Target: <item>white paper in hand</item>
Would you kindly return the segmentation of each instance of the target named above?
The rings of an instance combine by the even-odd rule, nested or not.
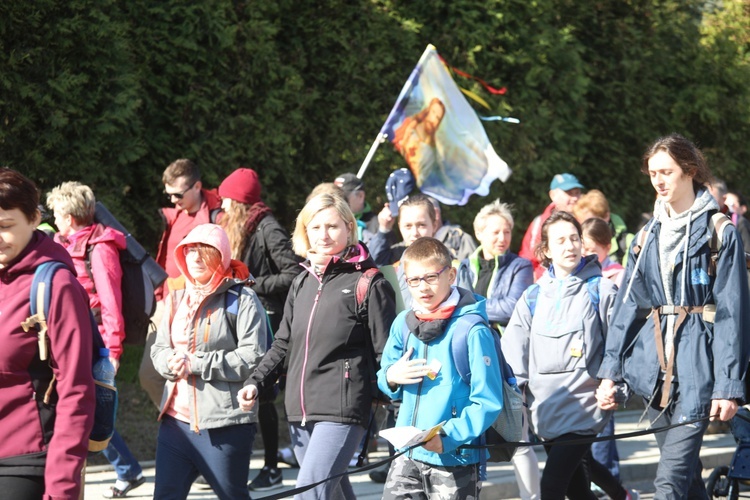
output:
[[[446,421],[444,421],[430,429],[424,430],[411,426],[396,427],[388,429],[380,430],[379,435],[390,442],[396,449],[401,449],[413,446],[428,441],[438,434]]]

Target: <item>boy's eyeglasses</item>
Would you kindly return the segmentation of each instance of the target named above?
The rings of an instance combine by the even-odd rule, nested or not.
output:
[[[166,197],[170,202],[173,196],[174,197],[178,199],[183,199],[184,195],[191,189],[193,188],[197,181],[194,181],[190,186],[186,188],[183,192],[179,193],[169,193],[165,191],[164,193]]]
[[[414,277],[406,278],[405,280],[408,286],[413,287],[418,287],[421,281],[425,281],[429,285],[433,285],[437,284],[441,273],[450,268],[451,268],[451,265],[447,265],[436,273],[429,273],[423,276],[419,277]]]

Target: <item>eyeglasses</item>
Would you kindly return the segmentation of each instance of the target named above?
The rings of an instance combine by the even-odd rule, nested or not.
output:
[[[447,265],[436,273],[429,273],[423,276],[419,277],[411,277],[405,279],[406,283],[411,287],[418,287],[421,281],[425,281],[429,285],[434,285],[438,283],[439,277],[443,272],[451,267],[451,265]]]
[[[183,247],[182,252],[183,250],[183,255],[187,257],[188,256],[193,253],[199,253],[199,249],[198,246],[192,245],[188,245]]]
[[[173,196],[174,197],[178,199],[183,199],[184,195],[191,189],[193,188],[197,181],[194,181],[191,185],[182,192],[180,193],[169,193],[165,191],[164,193],[167,199],[167,200],[171,201]]]

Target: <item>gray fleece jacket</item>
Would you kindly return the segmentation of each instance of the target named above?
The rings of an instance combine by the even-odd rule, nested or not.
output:
[[[588,288],[587,280],[601,275],[601,269],[595,255],[583,258],[578,271],[563,279],[555,279],[553,266],[538,279],[539,290],[533,317],[528,302],[528,290],[518,302],[501,340],[504,355],[516,375],[520,387],[525,388],[531,417],[530,422],[536,434],[547,441],[568,433],[588,435],[600,433],[611,413],[598,409],[594,393],[599,383],[596,377],[603,355],[604,341],[617,288],[613,282],[601,277],[599,288],[599,311],[595,310]]]

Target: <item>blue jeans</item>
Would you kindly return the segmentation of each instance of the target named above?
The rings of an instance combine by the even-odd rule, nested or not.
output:
[[[620,480],[619,467],[619,455],[615,439],[608,441],[603,441],[592,443],[591,452],[594,459],[608,469],[612,476],[619,481]],[[598,437],[609,436],[614,435],[615,423],[615,417],[613,413],[604,429],[599,433]]]
[[[708,425],[707,420],[686,426],[681,426],[665,432],[657,432],[655,436],[661,455],[654,483],[656,499],[709,499],[701,477],[702,465],[699,455],[704,433]],[[661,417],[656,420],[662,409],[658,406],[661,396],[661,389],[657,391],[648,410],[648,416],[653,428],[657,428],[680,422],[684,420],[678,384],[673,384],[673,399]]]
[[[158,500],[186,499],[192,484],[199,474],[202,474],[217,496],[222,500],[249,499],[247,480],[251,451],[256,431],[256,424],[242,424],[212,429],[203,429],[198,434],[191,430],[189,424],[166,415],[160,424],[157,442],[155,487],[154,498]]]
[[[142,468],[129,449],[119,433],[115,430],[110,442],[106,448],[101,452],[112,466],[113,464],[118,480],[129,481],[136,479],[142,472]]]
[[[317,482],[333,475],[345,472],[352,457],[365,433],[364,427],[357,425],[328,422],[308,422],[304,427],[296,423],[290,424],[290,435],[294,452],[300,466],[297,481],[297,487]],[[356,500],[355,494],[347,476],[336,480],[328,481],[317,487],[295,496],[295,500],[316,500],[323,499],[330,500],[347,499]]]

